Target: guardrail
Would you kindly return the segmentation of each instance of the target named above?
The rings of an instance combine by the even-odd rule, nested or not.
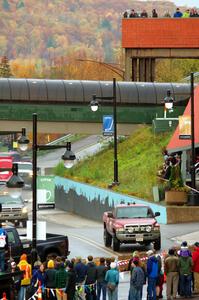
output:
[[[69,134],[67,135],[66,135],[49,143],[45,144],[48,145],[55,145],[60,143],[66,140],[67,140],[73,136],[73,134]]]

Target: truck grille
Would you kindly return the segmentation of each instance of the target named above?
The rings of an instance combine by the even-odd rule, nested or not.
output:
[[[2,211],[2,213],[6,213],[15,212],[20,212],[21,210],[21,208],[3,208]]]
[[[142,232],[147,232],[151,231],[152,227],[149,225],[128,225],[130,224],[124,226],[124,227],[126,231],[130,233],[135,232],[135,233]]]

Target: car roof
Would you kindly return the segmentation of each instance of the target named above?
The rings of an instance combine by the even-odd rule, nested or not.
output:
[[[18,163],[16,164],[21,165],[25,164],[28,165],[26,164],[32,165],[32,162],[26,161],[17,161],[14,163]]]

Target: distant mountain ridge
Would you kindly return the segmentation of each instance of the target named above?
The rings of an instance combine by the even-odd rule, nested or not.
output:
[[[175,9],[175,5],[169,1],[134,1],[98,0],[97,2],[93,0],[31,0],[1,0],[0,5],[0,56],[6,55],[9,59],[24,58],[38,58],[51,61],[57,57],[66,56],[70,57],[91,58],[109,62],[118,61],[121,55],[121,20],[123,12],[127,9],[134,9],[138,11],[146,9],[150,15],[153,8],[156,8],[159,14],[162,15],[167,11],[173,12]]]

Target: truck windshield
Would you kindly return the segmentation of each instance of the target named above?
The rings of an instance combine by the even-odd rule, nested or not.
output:
[[[23,202],[22,198],[21,197],[15,198],[10,197],[12,196],[6,195],[0,195],[0,203],[5,205],[7,204],[11,205],[9,204],[22,204]]]
[[[147,207],[135,206],[129,206],[127,207],[121,207],[117,208],[116,217],[116,218],[120,219],[121,218],[152,218],[154,217],[153,213],[151,209]]]

